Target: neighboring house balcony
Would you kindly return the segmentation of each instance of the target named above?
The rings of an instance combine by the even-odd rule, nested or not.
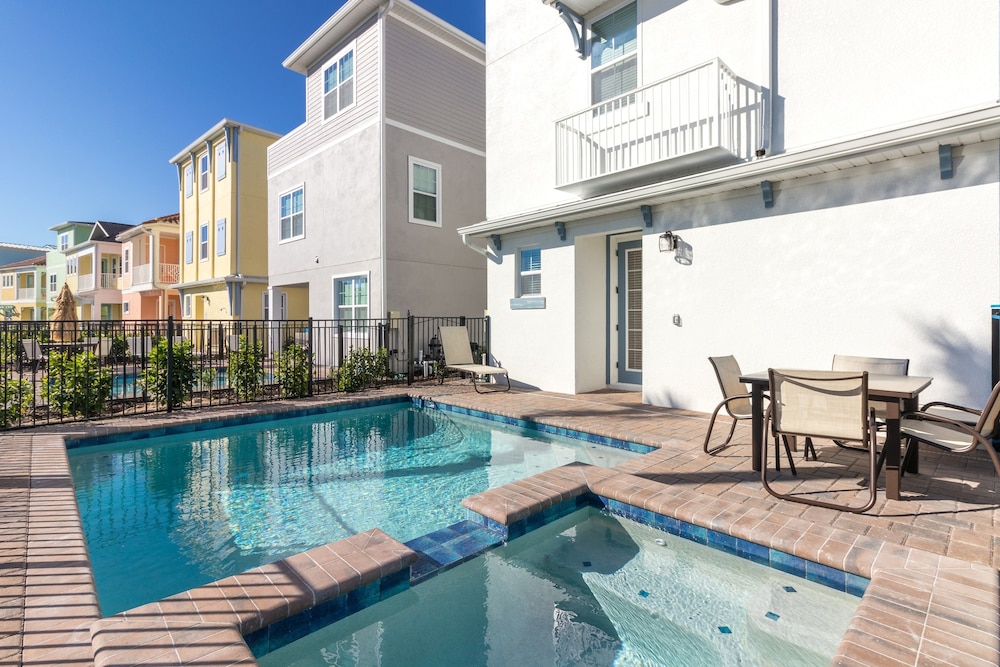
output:
[[[44,288],[40,289],[36,288],[25,288],[19,287],[17,290],[16,299],[19,301],[34,301],[45,300],[46,296],[46,291]]]
[[[79,292],[90,291],[96,289],[118,289],[119,285],[118,281],[119,277],[116,273],[101,273],[99,276],[99,283],[96,282],[94,274],[84,274],[79,276],[78,281],[78,288]]]
[[[761,144],[762,97],[759,87],[739,78],[718,58],[707,63],[612,99],[604,101],[556,122],[556,188],[584,197],[624,189],[663,179],[752,159]]]
[[[133,266],[132,271],[132,283],[134,287],[154,283],[170,285],[180,283],[180,264],[161,263],[155,264],[146,264]]]

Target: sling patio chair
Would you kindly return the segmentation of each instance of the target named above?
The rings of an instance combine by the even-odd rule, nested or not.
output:
[[[739,421],[752,419],[751,396],[746,385],[739,380],[742,374],[740,367],[735,357],[731,356],[709,357],[711,363],[724,398],[713,411],[703,446],[703,451],[711,456],[727,447],[731,441]],[[709,444],[717,416],[723,408],[732,420],[729,433],[725,441],[721,444],[710,449]]]
[[[765,422],[770,424],[776,450],[779,454],[779,439],[784,442],[786,454],[791,464],[791,455],[788,445],[788,437],[822,438],[859,444],[869,454],[869,500],[862,506],[853,506],[813,499],[801,494],[783,494],[774,490],[768,482],[766,456],[761,469],[762,484],[771,495],[784,500],[833,509],[857,513],[865,512],[873,507],[876,501],[878,461],[876,452],[874,416],[868,407],[868,372],[787,370],[769,369],[771,401]],[[797,474],[793,463],[792,472]]]
[[[18,356],[18,372],[23,372],[25,367],[29,367],[33,372],[45,364],[45,358],[44,353],[38,340],[33,338],[21,339],[21,350]]]
[[[440,326],[441,341],[445,359],[445,368],[456,370],[471,375],[473,385],[477,393],[483,393],[479,388],[480,384],[476,380],[477,376],[492,377],[502,375],[507,385],[501,388],[498,382],[497,388],[492,391],[507,391],[511,388],[508,373],[504,368],[476,363],[473,357],[468,332],[465,326]]]
[[[889,358],[857,356],[834,354],[831,369],[835,371],[853,371],[857,372],[866,371],[873,374],[886,375],[896,375],[903,376],[908,375],[909,358]],[[874,401],[868,407],[875,412],[876,423],[880,428],[884,426],[885,410],[884,402]],[[833,441],[839,446],[848,449],[862,450],[862,448],[837,441]]]
[[[905,470],[908,462],[916,454],[919,444],[925,444],[957,454],[972,453],[981,446],[986,452],[999,476],[1000,474],[1000,459],[992,443],[993,439],[998,436],[998,420],[1000,420],[1000,382],[993,389],[985,406],[979,413],[976,423],[971,426],[965,421],[949,418],[938,413],[923,410],[904,414],[900,423],[900,433],[902,438],[906,438],[907,444],[900,470]],[[944,404],[950,409],[960,412],[968,419],[977,410]],[[929,404],[925,407],[939,407],[943,404]]]

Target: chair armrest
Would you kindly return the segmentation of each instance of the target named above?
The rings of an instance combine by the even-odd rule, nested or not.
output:
[[[926,412],[928,408],[935,407],[943,407],[960,411],[976,415],[981,415],[981,410],[940,401],[933,402],[930,402],[924,405],[920,409],[921,412]]]
[[[976,430],[967,424],[938,415],[933,414],[920,411],[903,413],[902,418],[941,423],[948,425],[958,430],[971,437],[976,441],[981,444],[988,447],[992,447],[992,443],[988,441]]]

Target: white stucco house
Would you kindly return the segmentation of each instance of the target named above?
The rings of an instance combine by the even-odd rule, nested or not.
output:
[[[485,218],[485,46],[481,43],[408,0],[349,0],[284,61],[284,67],[305,76],[305,121],[268,148],[268,273],[272,317],[360,320],[410,312],[422,315],[481,315],[486,305],[486,270],[482,256],[464,245],[456,230]]]
[[[774,368],[829,368],[833,353],[910,358],[909,374],[935,378],[920,400],[942,399],[973,405],[984,403],[991,385],[990,306],[1000,298],[1000,9],[996,0],[968,0],[960,10],[933,0],[881,3],[847,0],[819,5],[791,0],[487,0],[487,214],[483,221],[459,229],[466,241],[488,249],[488,311],[493,321],[492,354],[520,384],[571,394],[609,387],[640,388],[646,403],[710,411],[721,397],[708,356],[734,354],[746,372]]]

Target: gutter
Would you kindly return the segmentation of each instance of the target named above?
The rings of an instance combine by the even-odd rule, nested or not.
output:
[[[756,186],[762,181],[780,182],[801,177],[797,173],[819,165],[842,162],[912,146],[927,147],[922,152],[936,152],[941,144],[965,145],[1000,138],[1000,104],[992,103],[927,121],[769,157],[631,189],[569,202],[479,223],[458,229],[458,234],[479,237],[544,227],[557,221],[568,222],[631,209],[641,204],[655,205]]]

